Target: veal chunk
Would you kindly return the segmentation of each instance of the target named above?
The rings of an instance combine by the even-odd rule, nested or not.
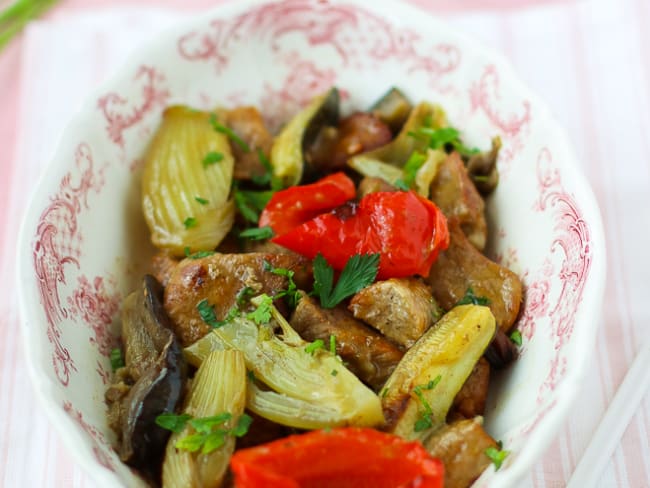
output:
[[[484,414],[485,406],[488,392],[490,372],[490,363],[485,358],[481,357],[474,367],[473,371],[467,379],[454,399],[452,407],[447,418],[450,419],[455,419],[459,418],[470,419]]]
[[[245,151],[236,143],[231,141],[231,147],[235,161],[233,177],[237,179],[250,179],[254,176],[264,175],[266,171],[258,156],[258,150],[262,151],[265,155],[269,154],[273,141],[272,136],[265,126],[263,119],[256,107],[244,107],[221,111],[219,115],[224,125],[233,130],[249,146],[249,151]]]
[[[496,320],[497,326],[506,333],[510,329],[518,314],[522,298],[522,283],[514,273],[490,260],[478,251],[469,241],[456,221],[452,219],[448,223],[450,235],[450,243],[448,249],[442,252],[432,267],[427,282],[431,285],[434,298],[444,309],[449,310],[464,296],[467,290],[471,287],[476,297],[486,297],[489,301],[489,306]]]
[[[489,447],[496,447],[498,443],[481,427],[482,419],[478,417],[471,420],[461,420],[443,427],[426,440],[424,444],[426,449],[433,457],[437,457],[444,463],[445,471],[445,488],[465,488],[471,485],[491,462],[485,454],[485,450]]]
[[[163,287],[167,285],[175,267],[181,261],[165,251],[160,251],[152,257],[152,274],[163,286]]]
[[[452,152],[440,166],[430,188],[432,199],[448,219],[456,218],[470,241],[477,249],[484,250],[487,238],[487,226],[484,213],[484,201],[471,180],[460,156],[457,152]]]
[[[352,298],[348,307],[355,317],[374,327],[390,340],[405,348],[410,348],[434,322],[437,306],[431,294],[429,287],[417,279],[409,278],[394,278],[377,282],[363,289]]]
[[[353,318],[349,312],[343,308],[325,309],[321,307],[311,298],[303,294],[290,321],[291,325],[305,340],[310,341],[321,339],[328,345],[330,336],[334,336],[336,340],[336,351],[346,364],[349,370],[376,390],[380,389],[401,359],[403,354],[397,347],[377,332]]]
[[[297,276],[302,275],[306,262],[303,258],[284,254],[257,253],[235,254],[216,254],[200,259],[185,259],[176,266],[165,289],[164,306],[174,324],[174,329],[185,348],[209,332],[210,328],[202,319],[197,309],[197,304],[205,299],[213,306],[218,320],[222,320],[233,306],[237,305],[237,296],[246,287],[250,288],[255,295],[263,293],[273,296],[279,291],[287,288],[287,278],[265,270],[264,261],[276,268],[285,268],[295,271]]]

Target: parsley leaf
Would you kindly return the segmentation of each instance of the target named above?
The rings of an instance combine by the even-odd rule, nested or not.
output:
[[[209,200],[203,198],[198,196],[196,196],[195,199],[197,202],[203,205],[205,205],[209,203]]]
[[[197,223],[198,223],[196,218],[192,217],[188,217],[183,222],[186,229],[196,227]]]
[[[313,355],[318,349],[324,349],[325,345],[324,346],[324,341],[321,339],[316,339],[316,340],[306,346],[304,350],[308,353]]]
[[[334,335],[330,335],[329,338],[329,350],[332,355],[336,355],[336,338]]]
[[[218,122],[216,114],[212,113],[210,116],[209,121],[213,129],[218,132],[225,134],[229,139],[235,143],[245,152],[250,152],[250,148],[248,144],[230,128],[225,126]]]
[[[288,286],[286,290],[282,290],[277,293],[275,297],[286,297],[288,304],[292,309],[296,307],[300,297],[300,293],[293,278],[295,274],[295,271],[285,268],[277,268],[264,259],[263,264],[263,269],[277,275],[286,277],[288,281]]]
[[[187,414],[181,414],[179,415],[171,413],[164,413],[157,416],[155,420],[156,424],[163,428],[174,432],[179,433],[183,430],[186,424],[191,418],[191,416]]]
[[[403,191],[409,191],[410,189],[410,187],[403,179],[399,178],[401,179],[397,179],[394,183],[393,182],[394,186]]]
[[[255,310],[247,314],[247,318],[252,319],[257,325],[268,323],[271,318],[271,308],[273,304],[273,299],[266,294],[259,295],[260,300],[259,304]]]
[[[208,325],[213,328],[217,328],[222,326],[231,321],[238,316],[239,312],[237,305],[234,305],[229,311],[226,317],[221,321],[218,320],[215,313],[214,306],[210,305],[207,299],[203,299],[198,303],[196,307],[202,320]]]
[[[472,288],[473,287],[468,287],[466,291],[464,296],[455,304],[455,306],[468,304],[481,305],[485,306],[489,304],[490,300],[486,297],[480,296],[476,296]]]
[[[215,164],[223,160],[224,156],[221,152],[212,151],[207,153],[202,162],[204,168],[206,168],[211,165]]]
[[[397,181],[396,183],[403,184],[402,186],[397,186],[401,189],[405,189],[403,188],[406,187],[406,191],[411,188],[415,180],[418,169],[419,170],[426,160],[426,155],[420,152],[414,151],[409,157],[403,169],[404,178]]]
[[[253,223],[257,224],[260,212],[264,209],[273,194],[273,191],[246,191],[235,188],[234,193],[235,203],[242,216],[247,220]]]
[[[510,339],[515,345],[520,346],[521,346],[523,341],[522,338],[521,332],[519,330],[515,330],[509,335]]]
[[[231,434],[236,437],[242,437],[248,432],[249,428],[253,421],[252,417],[246,414],[242,414],[239,418],[235,427],[231,430]]]
[[[195,418],[189,421],[189,424],[199,433],[209,433],[212,431],[213,427],[221,425],[232,418],[232,414],[226,412],[214,416],[199,418]]]
[[[336,370],[332,370],[331,373],[332,376],[336,376],[338,375],[338,371]]]
[[[252,239],[253,240],[263,240],[272,238],[275,235],[273,229],[269,226],[266,226],[258,228],[250,228],[243,231],[239,234],[239,237]]]
[[[210,256],[215,254],[215,252],[213,251],[198,251],[194,253],[191,253],[189,247],[185,247],[184,249],[185,257],[191,259],[199,259]]]
[[[504,461],[510,453],[510,451],[501,449],[501,443],[499,443],[498,447],[490,446],[484,451],[486,456],[491,460],[495,467],[495,471],[500,469]]]
[[[441,375],[438,376],[426,384],[418,385],[413,388],[413,392],[419,399],[423,407],[423,411],[414,425],[414,431],[419,432],[423,431],[433,426],[433,412],[431,406],[422,393],[423,390],[433,390],[441,380]]]
[[[239,290],[236,295],[236,301],[239,306],[243,305],[255,292],[252,287],[246,286],[245,287]]]
[[[462,143],[460,139],[460,132],[456,129],[452,127],[445,127],[437,129],[434,129],[430,127],[421,127],[413,132],[409,132],[410,136],[420,139],[428,139],[428,146],[432,149],[448,148],[450,146],[464,156],[471,156],[480,152],[480,150],[476,148],[469,148]]]
[[[320,297],[321,305],[325,308],[332,308],[346,298],[356,293],[373,282],[377,275],[380,257],[379,253],[362,255],[357,254],[349,258],[340,275],[335,287],[333,287],[333,281],[334,271],[323,256],[319,253],[313,261],[314,280],[314,293]]]
[[[115,348],[110,351],[110,359],[111,367],[114,372],[120,368],[125,366],[125,364],[121,349],[119,348]]]

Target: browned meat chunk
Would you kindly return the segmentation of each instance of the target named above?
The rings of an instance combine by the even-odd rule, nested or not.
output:
[[[166,286],[175,267],[180,261],[168,253],[162,251],[155,254],[152,259],[152,266],[153,276],[164,286]]]
[[[307,148],[305,158],[311,165],[321,171],[332,171],[344,169],[348,158],[354,155],[377,148],[388,143],[393,138],[389,127],[376,116],[370,113],[357,112],[340,121],[338,128],[326,127],[321,130],[313,144]]]
[[[470,178],[459,154],[454,152],[441,164],[431,185],[431,198],[440,208],[447,218],[456,218],[470,241],[477,249],[483,250],[485,246],[487,237],[487,226],[484,213],[484,202]]]
[[[434,318],[438,308],[431,294],[429,287],[417,279],[394,278],[388,280],[377,282],[363,289],[352,298],[348,307],[355,317],[374,327],[390,340],[406,348],[410,348],[434,322]]]
[[[265,270],[264,261],[276,268],[286,268],[295,271],[297,276],[304,273],[306,261],[296,255],[255,253],[239,254],[217,254],[199,259],[186,259],[176,267],[165,290],[164,306],[174,323],[175,331],[185,348],[208,333],[210,328],[201,318],[197,309],[197,304],[205,299],[213,306],[218,320],[222,320],[233,306],[237,305],[237,297],[244,288],[248,287],[256,294],[266,293],[272,297],[279,291],[287,288],[287,278]]]
[[[495,317],[498,327],[505,332],[509,330],[516,319],[522,299],[522,283],[514,273],[490,260],[482,254],[470,243],[457,222],[452,219],[448,222],[450,234],[450,244],[448,249],[442,252],[432,267],[427,281],[431,285],[434,298],[445,309],[451,309],[465,294],[470,287],[477,297],[486,297],[489,301],[489,306]]]
[[[490,372],[490,364],[485,358],[481,358],[476,364],[472,372],[465,382],[463,386],[454,399],[448,418],[453,419],[461,418],[470,419],[484,414],[485,406],[488,392]]]
[[[461,420],[445,426],[426,440],[425,447],[431,455],[438,458],[445,464],[445,488],[465,488],[470,486],[480,475],[491,462],[485,454],[485,450],[489,447],[496,447],[497,443],[482,427],[480,417],[470,420]]]
[[[290,322],[292,326],[305,340],[310,341],[321,339],[328,343],[331,335],[335,336],[337,354],[342,358],[348,368],[363,381],[368,384],[376,390],[381,388],[396,366],[403,354],[397,347],[380,334],[353,318],[349,312],[343,308],[325,309],[321,307],[310,297],[303,295],[298,304]]]
[[[387,192],[396,191],[397,189],[392,185],[381,178],[375,177],[364,177],[358,185],[357,194],[360,199],[369,194],[379,192]]]
[[[223,124],[231,129],[244,141],[248,144],[250,151],[246,152],[237,144],[231,141],[231,147],[235,159],[234,174],[234,179],[250,179],[254,176],[262,176],[266,171],[258,156],[258,150],[262,150],[264,154],[268,156],[273,142],[272,136],[266,127],[259,111],[253,107],[238,107],[231,110],[224,110],[219,114]]]

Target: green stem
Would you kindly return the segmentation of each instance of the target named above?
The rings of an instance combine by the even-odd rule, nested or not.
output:
[[[36,18],[42,14],[54,4],[57,0],[19,0],[0,14],[0,52],[14,36],[18,34],[30,20]]]

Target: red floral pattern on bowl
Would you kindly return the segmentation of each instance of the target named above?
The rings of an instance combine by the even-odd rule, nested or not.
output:
[[[505,142],[499,163],[503,180],[487,204],[493,231],[489,252],[522,276],[527,292],[519,324],[524,340],[518,364],[501,374],[490,397],[486,425],[512,452],[501,471],[486,470],[476,486],[512,486],[543,453],[569,411],[596,337],[596,314],[604,282],[604,246],[598,209],[584,178],[577,173],[569,143],[542,103],[519,82],[505,61],[436,20],[405,5],[384,2],[369,9],[362,0],[284,0],[267,3],[243,2],[217,9],[183,25],[142,50],[87,108],[72,122],[30,208],[21,240],[21,297],[31,371],[43,404],[79,460],[102,486],[137,485],[139,481],[110,448],[114,436],[106,424],[103,393],[111,375],[108,354],[115,343],[120,301],[136,284],[151,252],[137,198],[141,155],[167,103],[183,103],[202,108],[246,103],[260,106],[270,126],[276,129],[313,96],[335,83],[342,89],[345,108],[367,106],[391,85],[399,86],[414,100],[426,99],[443,104],[451,121],[473,145],[486,147],[492,135],[499,134]]]

